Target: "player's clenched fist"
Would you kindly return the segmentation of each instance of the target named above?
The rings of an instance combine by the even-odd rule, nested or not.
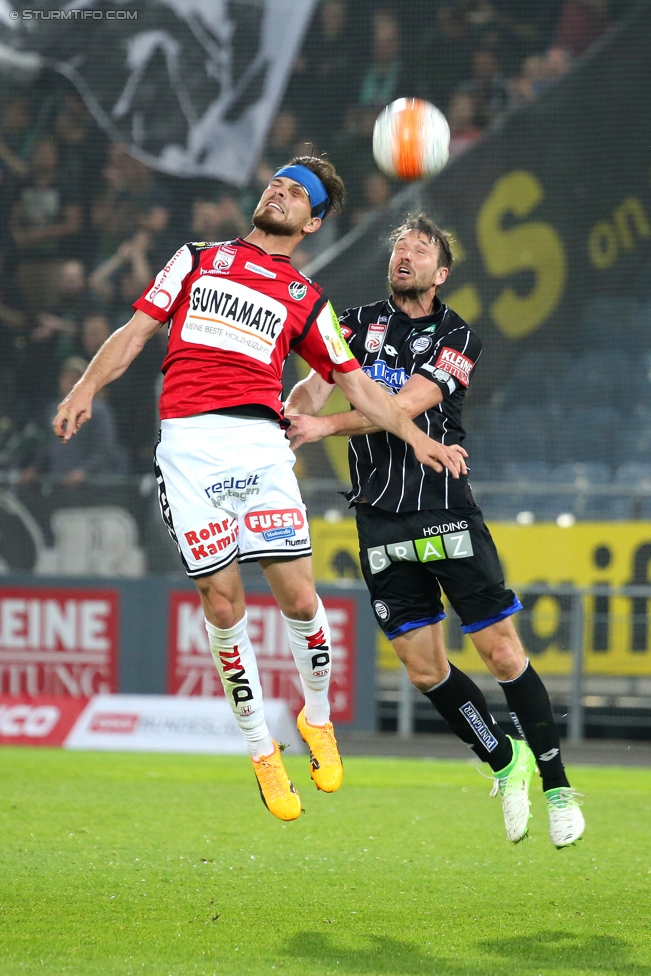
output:
[[[70,440],[73,435],[77,433],[81,426],[92,417],[92,393],[78,384],[58,406],[57,413],[53,421],[53,428],[55,433],[64,443]]]

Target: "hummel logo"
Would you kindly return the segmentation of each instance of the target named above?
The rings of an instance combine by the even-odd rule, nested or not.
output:
[[[559,753],[559,748],[553,748],[552,749],[538,757],[540,761],[549,761],[556,757]]]

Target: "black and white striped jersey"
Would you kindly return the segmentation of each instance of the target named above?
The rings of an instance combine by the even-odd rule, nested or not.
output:
[[[420,374],[439,386],[445,396],[441,403],[416,418],[414,422],[432,438],[446,444],[460,444],[466,435],[461,422],[461,411],[466,389],[481,351],[481,341],[459,316],[436,298],[433,311],[429,316],[413,320],[390,300],[347,310],[340,318],[343,334],[365,373],[395,395],[413,374]],[[393,512],[464,507],[471,498],[465,476],[454,480],[446,469],[442,474],[419,463],[412,448],[387,431],[369,435],[351,437],[349,443],[349,459],[352,489],[346,496],[352,503],[363,499],[380,508]]]

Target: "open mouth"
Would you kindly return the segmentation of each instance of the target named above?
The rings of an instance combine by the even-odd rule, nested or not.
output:
[[[396,270],[396,274],[400,277],[407,277],[411,276],[411,269],[404,265],[400,265]]]
[[[279,204],[274,201],[267,203],[268,208],[277,210],[279,213],[284,214],[284,212],[282,208]]]

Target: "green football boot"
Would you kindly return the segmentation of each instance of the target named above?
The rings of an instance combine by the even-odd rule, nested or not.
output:
[[[499,792],[502,798],[503,812],[507,838],[513,843],[519,843],[528,833],[528,822],[531,816],[530,811],[529,787],[536,765],[535,757],[524,740],[515,740],[509,737],[513,748],[513,756],[511,762],[502,770],[495,773],[495,782],[490,796],[495,796]]]
[[[544,793],[547,804],[550,826],[550,840],[558,849],[573,845],[581,838],[585,829],[585,821],[577,798],[580,794],[568,787],[564,787],[549,790]]]

